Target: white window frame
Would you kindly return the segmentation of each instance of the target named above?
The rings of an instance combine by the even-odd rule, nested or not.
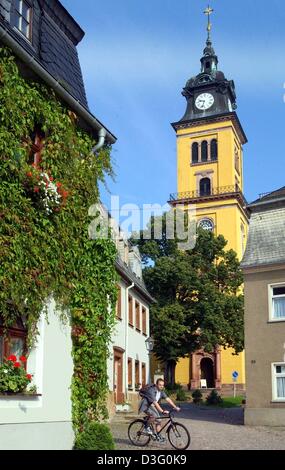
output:
[[[19,18],[19,24],[15,26],[16,30],[20,32],[27,41],[32,42],[32,19],[33,13],[31,4],[28,1],[24,0],[19,0],[20,6],[20,11],[18,11],[15,6],[15,14],[16,12],[20,15]],[[23,32],[22,27],[22,21],[23,17],[28,24],[28,36]],[[28,21],[23,16],[23,4],[25,4],[28,8],[29,12],[29,16]]]
[[[276,366],[285,366],[285,362],[275,362],[271,364],[272,372],[271,371],[272,381],[272,401],[275,402],[280,402],[285,403],[285,397],[283,398],[281,397],[277,397],[277,377],[285,377],[285,373],[281,375],[278,374],[277,376],[276,371]]]
[[[285,282],[280,282],[282,283],[269,284],[268,287],[268,301],[269,317],[269,321],[270,323],[279,322],[285,322],[285,316],[280,318],[275,318],[273,315],[273,288],[280,287],[285,287]],[[285,298],[285,293],[284,296]]]

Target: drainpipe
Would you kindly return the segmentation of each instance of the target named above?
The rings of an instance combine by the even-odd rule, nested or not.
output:
[[[98,134],[99,140],[97,144],[92,151],[95,152],[104,145],[106,137],[109,144],[114,144],[116,141],[116,137],[109,132],[80,102],[80,101],[72,96],[47,70],[35,57],[30,55],[20,44],[17,40],[12,37],[4,26],[0,24],[0,40],[7,46],[32,70],[49,86],[57,93],[59,97],[89,125]],[[103,132],[105,132],[104,141],[103,140]]]
[[[99,131],[98,134],[99,139],[97,144],[93,147],[92,152],[94,154],[104,146],[107,133],[106,129],[102,127]]]
[[[125,320],[125,398],[127,401],[128,397],[128,340],[129,320],[129,303],[128,299],[129,295],[129,290],[133,288],[135,284],[133,282],[131,285],[126,288],[126,296],[125,300],[127,308],[125,309],[126,313]]]

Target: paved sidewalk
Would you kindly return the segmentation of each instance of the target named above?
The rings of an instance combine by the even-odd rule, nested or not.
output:
[[[243,408],[211,409],[207,407],[197,407],[191,404],[184,404],[182,412],[176,415],[176,420],[187,426],[191,436],[191,442],[189,450],[285,450],[285,426],[281,428],[263,427],[249,427],[243,425]],[[168,441],[165,445],[152,442],[145,448],[140,448],[132,446],[128,439],[127,433],[128,423],[118,424],[113,423],[111,427],[118,450],[136,450],[172,449]]]

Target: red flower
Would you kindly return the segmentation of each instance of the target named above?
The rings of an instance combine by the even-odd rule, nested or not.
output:
[[[25,363],[27,360],[28,359],[24,356],[20,356],[19,359],[21,362]]]
[[[61,188],[62,184],[63,183],[57,182],[56,184],[57,188]]]
[[[51,182],[55,179],[54,178],[50,176],[49,178]]]
[[[8,357],[8,361],[16,362],[17,361],[17,357],[15,355],[11,355]]]
[[[34,192],[37,193],[39,192],[40,188],[38,187],[34,187]]]
[[[28,172],[27,175],[28,177],[32,177],[32,172]]]
[[[18,362],[14,362],[14,367],[16,368],[20,368],[21,366],[22,365]]]
[[[27,374],[26,377],[30,382],[32,379],[32,375],[31,374]]]

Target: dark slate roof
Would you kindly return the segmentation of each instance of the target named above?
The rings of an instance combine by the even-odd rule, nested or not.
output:
[[[249,205],[249,207],[251,207],[256,204],[267,202],[270,200],[275,200],[280,198],[281,197],[285,197],[285,186],[281,187],[283,188],[279,188],[279,189],[272,192],[265,193],[260,195],[260,197]]]
[[[32,44],[27,41],[17,29],[13,27],[14,21],[14,17],[13,4],[12,0],[0,0],[0,23],[3,23],[8,30],[10,35],[19,42],[24,49],[31,55],[37,58],[50,74],[63,85],[72,96],[77,100],[88,110],[88,106],[80,64],[76,47],[83,37],[84,32],[58,0],[33,0],[33,30]]]
[[[128,280],[131,284],[133,282],[135,285],[135,289],[150,302],[154,304],[155,300],[150,294],[147,289],[143,280],[143,279],[138,278],[132,270],[127,264],[122,261],[120,257],[118,257],[116,261],[116,268],[121,276]]]
[[[11,0],[1,0],[0,5],[0,15],[8,22],[9,22],[10,16],[10,14]]]
[[[280,264],[285,263],[285,187],[276,190],[259,198],[248,206],[249,211],[252,213],[250,221],[249,234],[247,245],[242,264],[242,268],[255,267],[269,265]]]
[[[45,15],[42,22],[41,40],[40,47],[40,58],[43,64],[52,75],[76,98],[86,107],[88,106],[85,91],[79,60],[76,48],[56,24],[49,16]]]

